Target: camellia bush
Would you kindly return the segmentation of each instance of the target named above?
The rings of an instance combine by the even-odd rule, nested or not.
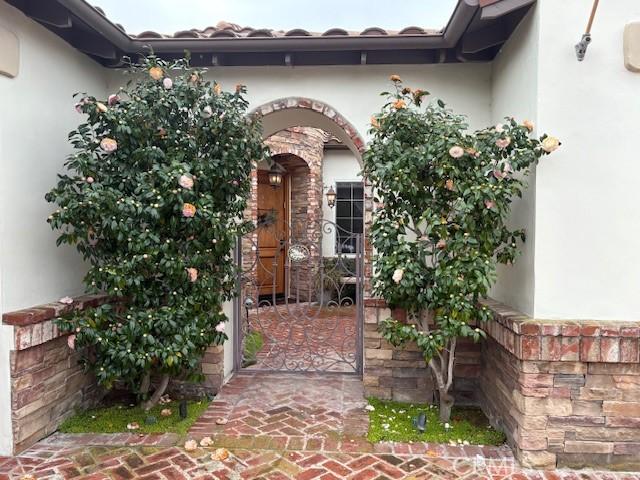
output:
[[[384,338],[396,347],[414,341],[421,350],[435,381],[438,392],[441,421],[448,421],[454,401],[452,387],[457,337],[469,337],[478,342],[485,334],[478,326],[491,317],[490,311],[479,303],[495,282],[497,263],[512,264],[518,255],[518,242],[525,240],[524,230],[510,230],[507,225],[512,200],[525,188],[524,178],[541,157],[557,149],[560,144],[556,138],[545,135],[539,139],[532,138],[533,125],[527,121],[520,124],[510,117],[502,124],[471,133],[464,117],[453,113],[440,100],[423,105],[427,92],[404,87],[400,78],[394,74],[391,79],[396,91],[383,93],[389,100],[380,112],[372,118],[372,140],[364,157],[364,173],[373,185],[376,205],[370,237],[374,250],[374,266],[373,293],[382,297],[392,306],[406,309],[409,319],[406,323],[387,318],[378,326]]]
[[[111,300],[104,305],[76,313],[58,322],[61,329],[70,332],[69,346],[83,350],[82,361],[108,389],[120,381],[136,392],[149,410],[163,394],[171,377],[196,372],[201,357],[207,346],[224,343],[226,317],[222,309],[223,302],[233,296],[237,270],[231,254],[237,238],[253,226],[241,220],[250,188],[250,172],[254,163],[266,157],[258,123],[246,116],[245,88],[239,84],[233,92],[223,92],[219,84],[203,80],[204,71],[190,69],[186,59],[168,63],[150,55],[142,64],[130,66],[133,76],[127,87],[103,100],[83,95],[75,108],[87,118],[69,137],[75,150],[66,161],[67,173],[59,176],[58,184],[45,198],[59,207],[47,220],[54,229],[62,230],[57,242],[75,245],[90,265],[85,281],[89,293],[106,293]],[[148,395],[154,378],[160,379],[152,395]]]

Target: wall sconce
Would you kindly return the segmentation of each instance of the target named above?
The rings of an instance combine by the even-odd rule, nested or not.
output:
[[[333,208],[335,205],[337,196],[333,186],[330,186],[327,192],[326,193],[327,204],[329,208]]]
[[[269,183],[273,188],[279,188],[282,184],[284,168],[281,165],[274,161],[272,165],[268,175]]]

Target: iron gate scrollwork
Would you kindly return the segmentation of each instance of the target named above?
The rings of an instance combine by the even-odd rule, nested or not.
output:
[[[238,280],[238,297],[236,320],[235,357],[236,370],[245,368],[251,371],[330,372],[362,373],[363,282],[364,246],[362,234],[348,232],[329,220],[320,220],[278,229],[275,223],[262,224],[253,232],[240,239],[236,257],[242,270]],[[323,257],[323,248],[332,252],[331,256]]]

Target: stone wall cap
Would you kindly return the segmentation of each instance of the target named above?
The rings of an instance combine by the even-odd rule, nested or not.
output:
[[[102,294],[97,294],[93,295],[84,295],[73,298],[73,303],[69,304],[58,302],[53,302],[24,309],[5,313],[2,316],[2,323],[6,325],[19,326],[23,326],[32,325],[50,320],[71,312],[75,310],[83,310],[87,308],[96,307],[108,302],[109,296]]]

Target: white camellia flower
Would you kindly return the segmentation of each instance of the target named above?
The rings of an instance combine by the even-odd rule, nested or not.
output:
[[[370,411],[374,411],[375,409],[376,408],[372,405],[367,405],[365,408],[365,410]]]
[[[204,118],[209,118],[213,115],[212,108],[208,105],[204,107],[201,113],[201,116]]]
[[[542,141],[542,147],[544,151],[550,153],[554,151],[560,146],[560,142],[556,137],[548,136]]]
[[[404,269],[396,269],[393,274],[392,278],[395,283],[398,284],[399,284],[403,277],[404,273]]]

